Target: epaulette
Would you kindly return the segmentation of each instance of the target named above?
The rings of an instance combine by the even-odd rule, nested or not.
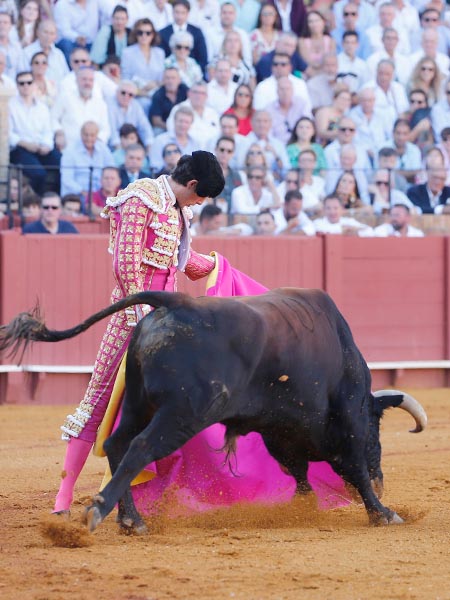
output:
[[[155,180],[148,178],[143,178],[129,184],[125,189],[120,191],[116,197],[107,197],[106,204],[108,207],[115,208],[121,205],[130,198],[135,197],[139,198],[148,208],[157,213],[164,213],[167,207],[166,206],[167,202],[165,197],[162,193]]]

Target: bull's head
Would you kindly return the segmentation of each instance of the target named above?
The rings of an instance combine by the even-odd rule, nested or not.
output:
[[[381,448],[379,431],[380,419],[382,418],[384,410],[391,407],[398,407],[408,412],[414,419],[416,423],[415,429],[410,430],[412,434],[420,432],[426,427],[427,421],[427,416],[424,409],[417,400],[407,393],[395,390],[380,390],[372,393],[371,398],[372,407],[370,421],[369,437],[366,449],[369,472],[373,489],[380,499],[383,492],[383,476],[380,465],[381,461]]]

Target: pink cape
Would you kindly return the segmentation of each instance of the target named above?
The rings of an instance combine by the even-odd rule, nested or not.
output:
[[[225,454],[218,449],[223,448],[225,427],[217,423],[198,434],[170,456],[149,465],[146,470],[155,472],[156,477],[147,482],[131,487],[138,510],[148,514],[168,504],[170,513],[175,514],[203,511],[240,502],[273,504],[290,501],[295,494],[296,484],[294,478],[283,471],[279,464],[268,452],[259,433],[251,433],[238,439],[236,457],[231,459],[231,465],[225,464]],[[208,283],[212,282],[207,291],[208,296],[258,295],[268,291],[265,287],[232,267],[225,258],[216,254],[217,265]],[[343,481],[325,461],[309,464],[308,479],[317,497],[319,508],[328,509],[346,505],[351,501]]]

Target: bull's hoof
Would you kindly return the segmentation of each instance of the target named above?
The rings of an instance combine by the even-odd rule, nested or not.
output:
[[[89,531],[92,532],[96,529],[96,527],[103,521],[100,511],[98,507],[94,506],[90,506],[85,509],[83,516],[83,520],[84,524],[86,524]]]
[[[370,517],[370,521],[372,525],[379,526],[391,525],[400,524],[404,523],[404,521],[398,514],[390,510],[388,514],[372,514]]]
[[[122,531],[128,535],[133,535],[131,534],[140,535],[144,535],[148,533],[148,529],[146,525],[142,520],[138,520],[134,521],[131,517],[125,517],[118,520],[119,524]]]

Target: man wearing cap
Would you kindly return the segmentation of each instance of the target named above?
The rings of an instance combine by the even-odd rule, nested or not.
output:
[[[112,302],[141,291],[160,290],[173,291],[175,287],[176,271],[182,271],[192,280],[206,276],[214,267],[214,258],[195,253],[190,246],[189,220],[192,216],[191,206],[202,203],[206,197],[217,197],[225,186],[222,170],[215,156],[206,151],[197,151],[189,155],[182,156],[171,176],[163,175],[155,179],[144,179],[138,180],[119,192],[117,196],[107,200],[105,214],[110,217],[111,228],[109,249],[113,257],[113,268],[116,284],[112,294]],[[133,329],[148,310],[148,306],[136,306],[116,314],[111,318],[100,346],[93,373],[84,398],[74,414],[68,416],[62,428],[64,439],[69,440],[62,475],[61,483],[54,509],[55,514],[68,512],[72,501],[74,485],[84,465],[95,439],[97,430],[107,408],[118,369],[131,337]]]

